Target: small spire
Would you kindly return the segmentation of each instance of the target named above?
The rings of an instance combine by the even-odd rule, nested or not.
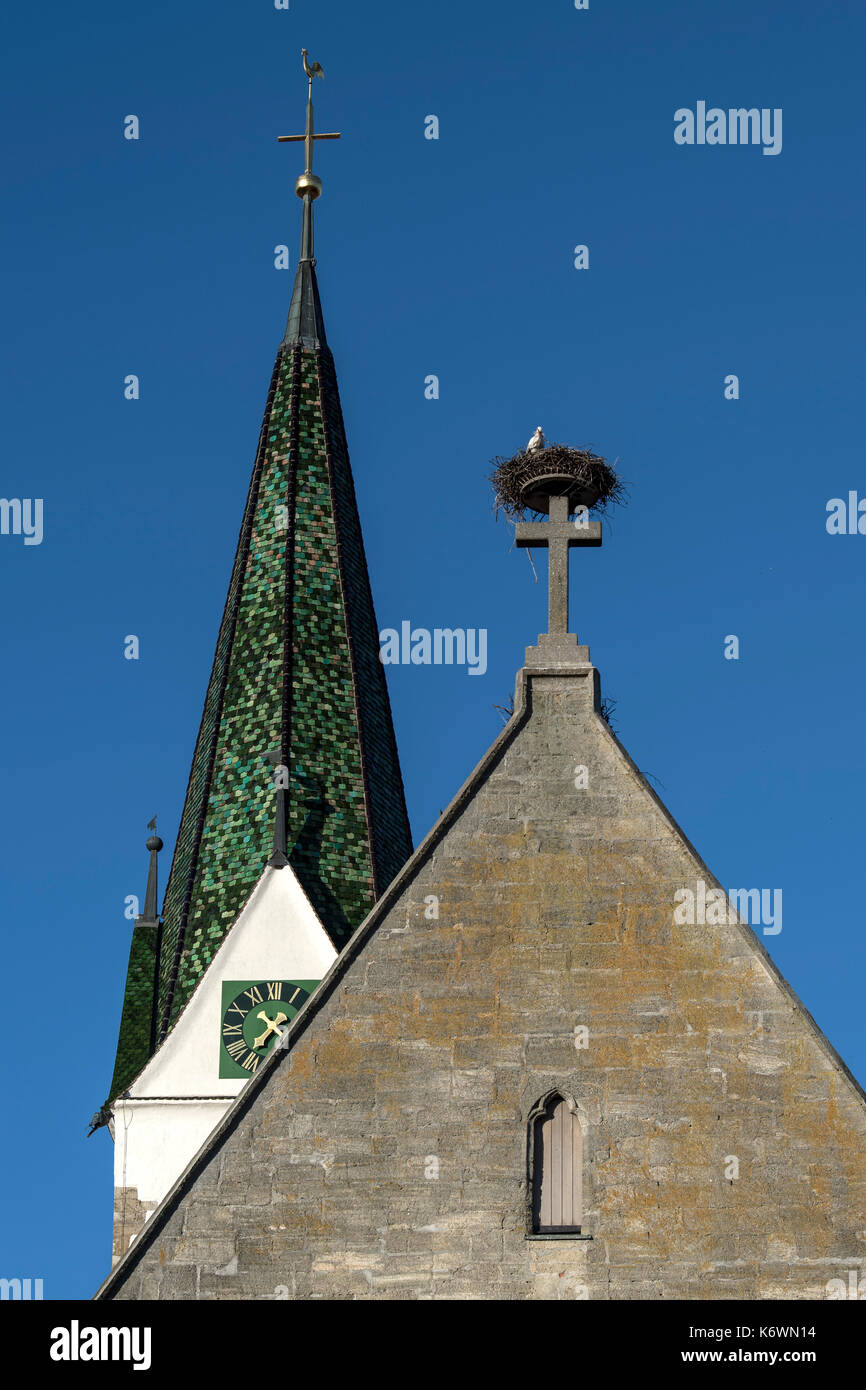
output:
[[[163,846],[163,841],[156,833],[156,817],[155,815],[146,827],[153,832],[146,842],[146,848],[150,853],[150,858],[144,907],[144,912],[135,920],[143,924],[158,923],[159,915],[157,903],[158,899],[158,876],[157,857]]]
[[[284,340],[285,344],[316,348],[326,345],[323,321],[315,275],[313,202],[322,192],[322,181],[313,171],[315,141],[341,138],[339,133],[315,133],[312,88],[314,77],[325,78],[321,63],[308,64],[307,49],[302,49],[303,68],[308,80],[308,94],[305,134],[277,137],[279,142],[298,142],[303,140],[305,145],[305,171],[296,181],[295,190],[303,202],[301,249]]]

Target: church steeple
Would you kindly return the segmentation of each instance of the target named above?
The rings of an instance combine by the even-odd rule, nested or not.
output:
[[[278,349],[165,898],[154,1011],[159,1043],[171,1029],[274,852],[275,813],[284,814],[287,859],[335,946],[339,951],[411,853],[411,838],[333,360],[326,341],[313,254],[313,204],[322,187],[311,165],[315,140],[339,138],[314,132],[311,93],[320,69],[303,57],[309,84],[305,135],[278,138],[305,141],[306,166],[295,187],[303,202],[301,248],[285,336]],[[113,1095],[124,1088],[148,1058],[138,1046],[127,1050],[122,1029]],[[261,755],[270,746],[281,750],[289,784],[275,806],[273,774]]]

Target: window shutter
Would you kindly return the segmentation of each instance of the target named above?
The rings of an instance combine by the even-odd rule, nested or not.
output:
[[[582,1136],[578,1118],[563,1098],[555,1097],[535,1122],[533,1180],[533,1224],[536,1232],[580,1231],[582,1219]]]

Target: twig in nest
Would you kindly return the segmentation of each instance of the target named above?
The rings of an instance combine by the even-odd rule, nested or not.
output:
[[[494,704],[494,708],[499,711],[503,719],[503,723],[507,724],[514,714],[514,697],[511,695],[507,705]]]

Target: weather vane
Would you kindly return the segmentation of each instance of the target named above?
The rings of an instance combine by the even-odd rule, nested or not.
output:
[[[296,181],[295,191],[300,198],[316,199],[322,192],[322,182],[313,172],[314,141],[319,140],[341,139],[340,133],[316,133],[314,129],[314,118],[312,96],[313,77],[324,78],[323,68],[319,62],[315,62],[311,65],[307,62],[308,53],[307,49],[302,49],[303,68],[308,80],[308,94],[305,135],[277,136],[279,142],[305,142],[305,171]]]

